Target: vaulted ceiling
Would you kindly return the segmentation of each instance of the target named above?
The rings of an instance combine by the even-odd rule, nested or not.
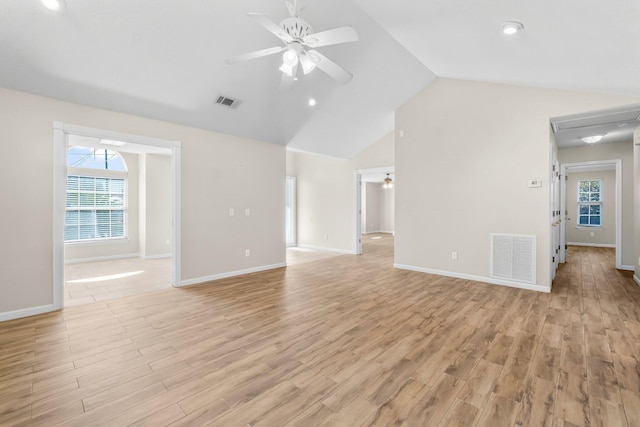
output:
[[[66,8],[56,13],[43,8],[39,0],[4,0],[0,10],[0,86],[83,104],[271,142],[301,150],[349,158],[394,129],[394,110],[429,84],[436,76],[546,87],[640,95],[640,25],[640,3],[634,0],[576,1],[539,0],[535,2],[443,0],[299,0],[306,8],[303,16],[317,32],[351,24],[361,36],[359,42],[319,48],[321,52],[354,74],[354,79],[342,86],[318,70],[298,79],[292,91],[280,92],[280,54],[230,66],[223,61],[232,56],[281,44],[278,39],[247,17],[248,12],[264,13],[277,23],[289,16],[283,0],[65,0]],[[524,24],[523,32],[509,38],[500,32],[503,21],[518,21]],[[242,101],[233,110],[214,104],[219,94]],[[318,101],[314,108],[307,104],[311,96]]]

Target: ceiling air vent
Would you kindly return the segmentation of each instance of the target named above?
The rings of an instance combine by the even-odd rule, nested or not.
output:
[[[216,100],[216,104],[217,104],[231,108],[235,108],[240,102],[241,101],[235,99],[229,98],[225,96],[220,95]]]

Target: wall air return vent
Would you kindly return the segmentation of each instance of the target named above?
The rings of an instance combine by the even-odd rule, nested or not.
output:
[[[519,235],[491,233],[491,276],[498,279],[517,281],[535,285],[536,277],[536,236],[532,235]]]
[[[221,95],[216,99],[216,104],[227,107],[231,108],[235,108],[239,105],[240,101],[235,99],[230,98],[222,95]]]

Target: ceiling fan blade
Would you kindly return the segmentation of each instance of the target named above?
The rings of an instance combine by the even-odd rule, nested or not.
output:
[[[359,39],[357,32],[351,26],[346,26],[308,35],[303,38],[304,44],[312,48],[345,43],[356,41]]]
[[[265,49],[244,54],[229,58],[224,61],[228,64],[233,64],[257,58],[275,54],[285,51],[286,47],[273,47]]]
[[[352,79],[353,75],[326,57],[315,50],[309,50],[308,52],[312,60],[316,65],[320,69],[331,77],[337,81],[342,84],[346,84]]]
[[[271,32],[279,38],[286,43],[290,43],[294,40],[286,31],[266,16],[262,14],[258,13],[248,13],[248,15],[258,23]]]

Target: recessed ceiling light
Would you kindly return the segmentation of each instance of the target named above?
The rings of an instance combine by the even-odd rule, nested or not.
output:
[[[602,140],[604,136],[605,135],[591,135],[593,136],[582,137],[581,140],[586,143],[590,144],[594,144]]]
[[[317,102],[316,101],[314,98],[310,98],[308,102],[309,106],[315,106]]]
[[[55,11],[60,10],[63,6],[63,0],[41,0],[41,2],[47,9]]]
[[[503,22],[502,29],[503,33],[507,35],[512,35],[523,29],[524,27],[522,23],[513,21],[508,21],[504,23]]]

